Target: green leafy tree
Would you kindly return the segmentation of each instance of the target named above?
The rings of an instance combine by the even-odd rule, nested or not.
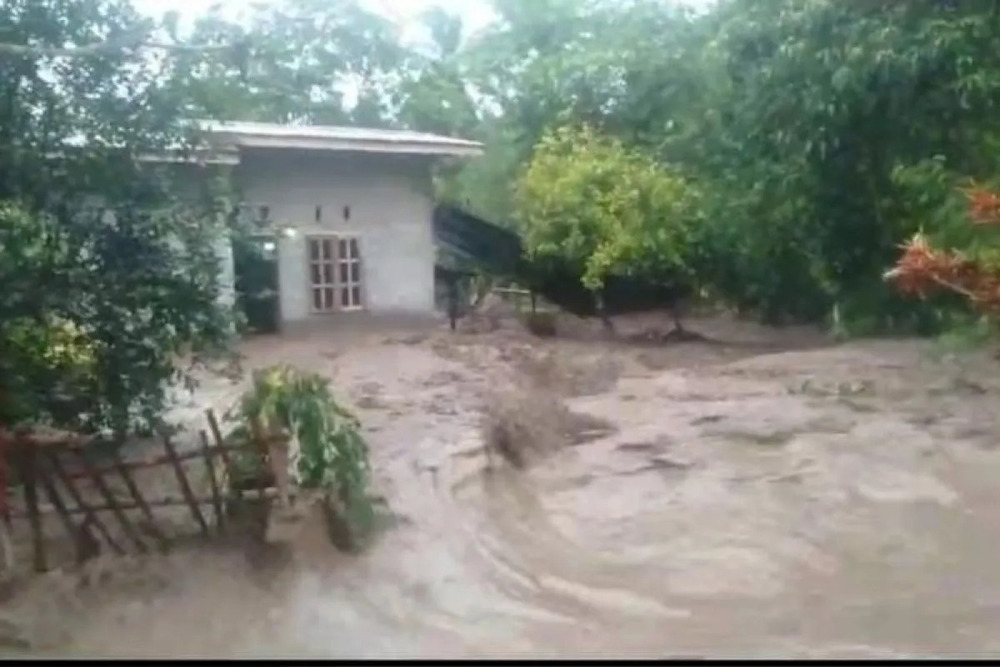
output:
[[[517,214],[529,256],[536,261],[557,260],[581,272],[584,285],[593,291],[601,288],[609,275],[642,276],[658,282],[685,281],[691,278],[689,262],[691,233],[701,219],[697,191],[680,175],[665,168],[643,152],[626,147],[620,140],[602,136],[587,126],[561,128],[544,136],[520,179],[516,192]]]
[[[458,56],[463,37],[461,20],[437,7],[423,14],[422,21],[431,36],[430,44],[423,48],[419,47],[409,56],[406,73],[397,90],[400,105],[399,120],[407,128],[450,136],[473,137],[479,130],[478,110],[469,95],[462,64]]]
[[[156,423],[167,403],[169,383],[185,376],[180,356],[193,358],[226,345],[230,330],[228,313],[218,305],[218,259],[213,248],[224,230],[225,190],[210,168],[182,167],[145,162],[139,158],[181,152],[194,145],[184,122],[181,102],[169,85],[172,60],[147,58],[141,42],[161,29],[122,0],[17,0],[0,5],[1,38],[17,49],[0,58],[0,188],[0,272],[4,287],[0,300],[0,424],[44,421],[87,430],[110,429],[118,433]]]
[[[236,22],[225,19],[216,7],[200,18],[186,39],[190,42],[215,46],[210,58],[200,53],[183,54],[172,73],[172,87],[183,99],[188,116],[220,119],[285,123],[391,125],[394,121],[393,99],[411,52],[401,44],[396,25],[353,0],[283,0],[253,7],[245,21]],[[225,46],[233,44],[243,45],[245,52],[236,54]],[[351,102],[344,93],[350,88],[358,97]],[[245,55],[245,63],[234,56]]]
[[[842,315],[873,320],[869,329],[911,319],[922,306],[896,297],[880,280],[881,268],[895,256],[897,246],[915,230],[905,197],[892,178],[895,169],[939,155],[956,171],[980,178],[996,169],[996,103],[1000,71],[994,3],[914,2],[843,3],[832,0],[779,0],[772,2],[722,2],[703,19],[714,26],[714,37],[706,41],[704,62],[713,64],[724,82],[711,97],[715,110],[705,109],[703,129],[684,136],[668,137],[668,143],[701,178],[711,179],[718,194],[710,220],[720,239],[747,239],[745,247],[730,244],[726,252],[729,275],[721,278],[732,298],[751,303],[773,314],[781,312],[812,319],[835,306]]]

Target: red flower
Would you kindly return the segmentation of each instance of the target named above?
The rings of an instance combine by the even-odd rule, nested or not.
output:
[[[969,200],[969,213],[974,225],[983,225],[1000,224],[1000,194],[978,187],[963,190]]]

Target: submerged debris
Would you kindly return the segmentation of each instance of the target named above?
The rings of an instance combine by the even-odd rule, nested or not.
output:
[[[617,428],[609,422],[589,415],[573,412],[561,401],[550,394],[529,390],[510,390],[493,394],[488,398],[483,421],[483,438],[488,454],[497,453],[516,468],[525,468],[532,460],[569,446],[581,444],[613,433]]]

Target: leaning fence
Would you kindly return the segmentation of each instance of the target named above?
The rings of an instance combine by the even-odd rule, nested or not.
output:
[[[278,497],[287,498],[287,434],[266,432],[256,423],[251,424],[249,439],[224,438],[213,410],[206,411],[208,430],[199,430],[196,445],[180,450],[170,436],[162,433],[142,454],[129,456],[126,447],[113,447],[95,456],[95,441],[73,433],[37,430],[0,433],[0,481],[0,510],[8,536],[2,536],[6,567],[13,568],[13,541],[8,535],[19,535],[18,528],[26,528],[34,571],[45,572],[53,566],[48,547],[54,542],[45,525],[52,517],[59,522],[77,561],[84,561],[108,549],[117,554],[166,551],[177,536],[164,529],[163,513],[169,508],[187,508],[191,524],[203,538],[225,533],[234,506],[252,498],[269,502]],[[171,483],[149,484],[149,472],[172,470]]]

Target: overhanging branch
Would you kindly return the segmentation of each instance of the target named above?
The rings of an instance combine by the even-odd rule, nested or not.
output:
[[[161,42],[149,39],[147,30],[140,33],[132,33],[97,43],[74,47],[57,47],[4,43],[0,42],[0,56],[5,55],[37,57],[81,57],[101,55],[129,48],[188,53],[195,53],[246,50],[246,45],[242,42],[224,45],[206,44],[182,44]]]

